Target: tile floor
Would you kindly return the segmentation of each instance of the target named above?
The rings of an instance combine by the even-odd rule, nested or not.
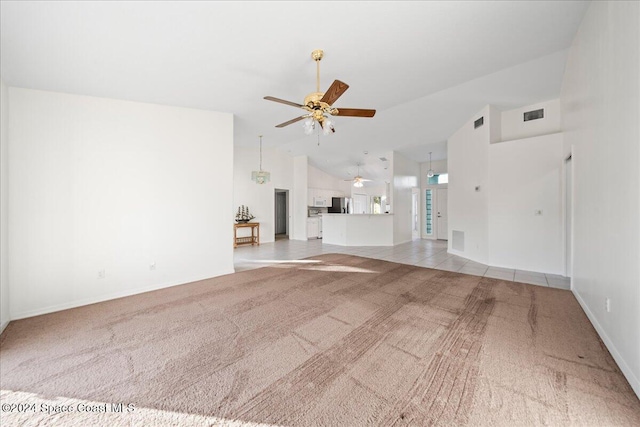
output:
[[[236,272],[270,265],[287,260],[297,260],[326,253],[342,253],[443,270],[518,282],[564,289],[570,289],[570,278],[549,274],[487,266],[458,256],[447,253],[447,242],[434,240],[418,240],[391,247],[346,247],[334,245],[323,244],[321,239],[313,239],[308,241],[286,240],[281,240],[271,243],[265,243],[258,246],[241,246],[236,248],[234,254],[234,263]]]

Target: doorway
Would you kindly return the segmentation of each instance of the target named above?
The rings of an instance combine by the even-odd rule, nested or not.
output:
[[[289,233],[288,209],[289,203],[288,198],[289,194],[288,190],[280,189],[275,189],[275,198],[274,205],[275,209],[274,216],[274,228],[275,240],[288,239]]]
[[[352,213],[359,214],[366,214],[370,213],[368,207],[368,198],[366,194],[353,194],[353,208]]]
[[[573,232],[572,228],[573,206],[572,168],[572,156],[570,155],[565,161],[565,273],[566,277],[572,277],[572,263],[573,259],[572,254],[572,236]]]
[[[448,189],[436,189],[437,225],[437,239],[442,240],[448,240]]]

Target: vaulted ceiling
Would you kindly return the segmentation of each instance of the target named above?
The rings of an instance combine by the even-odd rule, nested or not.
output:
[[[487,103],[505,110],[558,97],[568,49],[588,4],[584,1],[440,2],[267,2],[1,2],[1,78],[12,86],[230,112],[235,115],[235,144],[258,147],[258,134],[264,134],[263,145],[309,156],[312,165],[345,179],[358,161],[365,164],[364,171],[376,175],[380,157],[394,149],[418,161],[425,161],[432,150],[434,160],[446,157],[446,138]],[[334,104],[338,107],[375,108],[378,112],[374,118],[335,118],[336,133],[330,136],[304,135],[300,122],[279,130],[273,126],[302,114],[300,109],[263,100],[268,95],[300,103],[308,93],[315,91],[315,64],[309,55],[314,48],[326,51],[321,64],[321,90],[325,90],[335,78],[350,84],[349,90]]]

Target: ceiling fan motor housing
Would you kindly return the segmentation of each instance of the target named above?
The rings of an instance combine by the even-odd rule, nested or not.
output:
[[[304,100],[304,105],[308,107],[313,109],[315,107],[320,105],[319,101],[321,100],[325,93],[321,92],[314,92],[307,95]]]

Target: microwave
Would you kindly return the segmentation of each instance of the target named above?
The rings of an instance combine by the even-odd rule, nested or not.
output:
[[[316,207],[327,207],[327,202],[326,198],[314,197],[313,200],[313,206]]]

